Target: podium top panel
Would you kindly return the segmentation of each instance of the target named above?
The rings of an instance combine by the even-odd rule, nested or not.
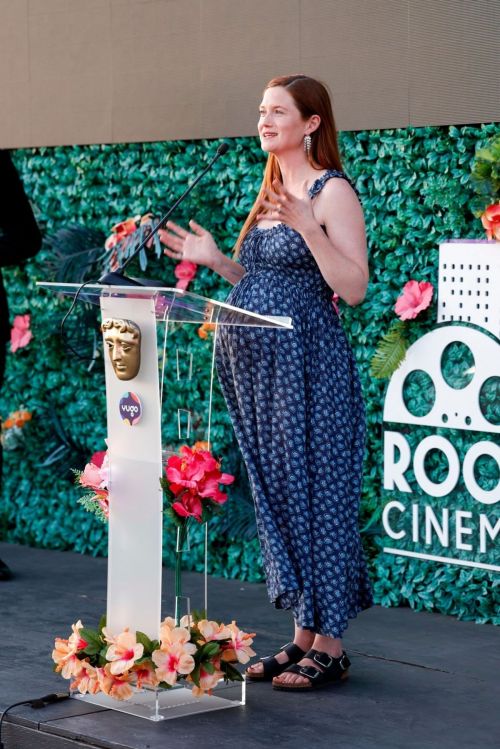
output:
[[[269,327],[293,329],[291,317],[264,315],[249,311],[176,288],[165,287],[161,288],[134,286],[108,286],[96,284],[85,285],[68,283],[38,282],[37,286],[56,293],[76,298],[80,301],[99,305],[101,297],[129,298],[131,303],[131,314],[134,299],[154,299],[157,320],[167,322],[190,323],[196,324],[211,323],[219,325],[227,325]]]

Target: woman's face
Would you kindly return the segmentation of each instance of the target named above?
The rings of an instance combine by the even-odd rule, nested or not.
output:
[[[259,110],[258,132],[260,137],[261,147],[265,152],[277,155],[285,153],[292,150],[303,149],[303,143],[304,135],[309,132],[308,122],[304,121],[298,109],[292,96],[284,87],[276,86],[265,90]]]

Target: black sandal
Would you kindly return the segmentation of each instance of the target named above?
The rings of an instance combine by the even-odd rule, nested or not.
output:
[[[286,691],[307,691],[325,686],[337,682],[344,680],[348,675],[348,670],[351,664],[349,659],[344,651],[341,657],[337,658],[331,656],[325,653],[312,649],[306,653],[304,657],[312,660],[320,666],[322,670],[312,666],[301,666],[297,664],[293,664],[282,671],[292,673],[306,677],[309,682],[309,686],[302,683],[273,683],[273,688],[277,690]]]
[[[279,663],[274,656],[264,657],[259,660],[263,665],[263,671],[259,673],[247,670],[245,672],[245,677],[251,681],[271,681],[274,677],[279,675],[290,666],[297,663],[305,657],[305,651],[294,643],[292,641],[279,649],[287,654],[289,660],[284,663]]]

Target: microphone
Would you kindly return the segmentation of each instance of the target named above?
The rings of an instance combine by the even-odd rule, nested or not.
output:
[[[128,277],[123,274],[126,267],[150,241],[153,236],[164,226],[170,217],[177,208],[185,199],[203,177],[212,167],[215,162],[229,150],[229,146],[227,142],[223,142],[218,147],[215,155],[205,168],[176,201],[162,218],[158,222],[151,231],[135,250],[116,271],[105,273],[98,279],[98,284],[109,285],[134,286],[146,286],[161,287],[165,284],[161,282],[144,279],[142,280]]]

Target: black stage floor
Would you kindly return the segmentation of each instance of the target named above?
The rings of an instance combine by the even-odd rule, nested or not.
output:
[[[345,683],[309,694],[274,692],[269,684],[248,684],[246,706],[157,723],[70,700],[38,710],[20,706],[7,715],[3,735],[6,749],[69,749],[103,747],[110,749],[226,748],[283,746],[297,749],[309,746],[378,749],[491,749],[500,747],[500,640],[498,627],[456,621],[448,617],[402,609],[374,608],[353,621],[344,642],[352,661],[351,676]],[[15,572],[15,579],[0,583],[0,711],[13,702],[66,689],[68,683],[52,672],[51,652],[55,635],[67,638],[71,623],[79,618],[92,627],[105,609],[106,560],[0,543],[0,556]],[[255,645],[260,655],[271,654],[290,638],[290,614],[274,610],[268,603],[264,585],[212,578],[209,585],[209,617],[228,621],[234,618],[243,629],[257,632]],[[203,581],[199,574],[186,573],[185,588],[195,599]],[[164,613],[172,613],[172,574],[166,571]]]

